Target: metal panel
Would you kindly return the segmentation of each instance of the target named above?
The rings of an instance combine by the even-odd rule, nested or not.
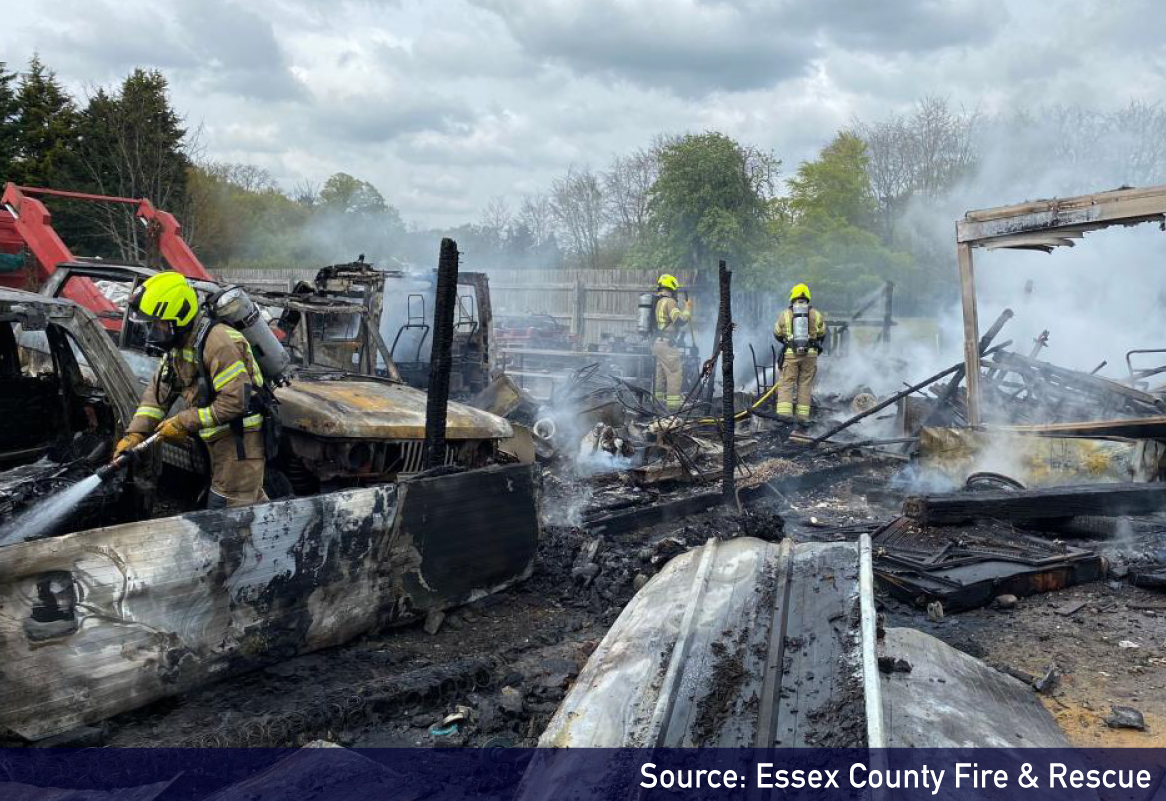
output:
[[[0,548],[0,728],[35,740],[294,655],[342,643],[370,629],[471,600],[530,574],[539,533],[533,467],[507,466],[375,487],[115,526]]]
[[[857,543],[769,543],[747,537],[707,544],[673,560],[632,599],[587,664],[540,740],[541,747],[799,747],[815,745],[866,745],[859,594],[860,559]]]

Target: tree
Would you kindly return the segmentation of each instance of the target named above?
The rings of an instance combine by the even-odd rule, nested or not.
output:
[[[550,196],[550,206],[553,217],[567,244],[568,251],[574,255],[583,266],[594,269],[598,266],[601,240],[604,228],[604,197],[599,178],[587,168],[581,170],[571,167],[563,178],[555,180],[552,184]]]
[[[976,165],[975,137],[981,121],[977,113],[954,113],[943,98],[925,97],[918,102],[913,113],[907,117],[895,115],[873,125],[856,120],[851,131],[866,143],[868,159],[867,171],[878,207],[880,229],[885,240],[892,243],[897,235],[897,225],[910,200],[917,195],[934,200],[946,196],[959,182],[972,174]]]
[[[513,218],[509,207],[504,196],[498,195],[490,198],[482,212],[480,226],[482,232],[490,241],[493,250],[500,253],[506,243],[509,229]]]
[[[170,106],[167,80],[159,71],[134,69],[116,90],[98,89],[89,99],[81,118],[78,154],[84,169],[84,185],[99,194],[148,199],[158,208],[180,212],[186,209],[187,182],[191,161],[187,154],[187,132],[182,117]],[[145,261],[148,255],[148,238],[130,206],[110,204],[92,204],[84,207],[84,216],[98,228],[89,249],[100,254],[113,244],[113,255],[132,261]]]
[[[698,135],[688,135],[670,142],[661,149],[659,173],[649,192],[650,238],[642,245],[634,260],[647,266],[659,268],[707,268],[718,258],[728,259],[735,267],[747,269],[755,264],[757,255],[766,246],[775,178],[780,162],[770,153],[742,146],[723,134],[712,132]]]
[[[801,163],[795,176],[787,181],[789,196],[773,223],[773,230],[778,243],[771,256],[770,272],[784,283],[807,282],[814,288],[816,298],[829,298],[838,308],[886,280],[902,283],[915,281],[914,261],[910,255],[887,248],[874,231],[876,206],[867,172],[868,159],[864,142],[851,132],[840,132],[821,152],[817,160]]]
[[[16,90],[13,85],[18,77],[16,73],[7,71],[5,62],[0,61],[0,184],[13,178],[14,163],[18,154],[19,108]]]
[[[545,194],[532,195],[524,196],[518,214],[518,221],[528,229],[533,240],[533,248],[540,248],[553,238],[554,215],[552,205],[549,198]]]
[[[389,207],[381,193],[370,183],[356,178],[346,173],[338,172],[327,179],[319,193],[320,208],[328,212],[343,214],[374,215],[387,212]]]
[[[871,230],[874,225],[876,206],[867,171],[869,160],[865,143],[856,134],[841,131],[821,152],[818,160],[801,163],[795,177],[788,180],[790,194],[788,203],[790,211],[797,216],[819,213],[838,218],[856,227]]]
[[[615,158],[609,168],[602,175],[606,204],[605,210],[612,225],[619,234],[630,239],[638,239],[647,233],[650,219],[649,210],[650,191],[659,174],[659,145],[648,149],[640,148],[627,156]]]
[[[78,173],[78,165],[74,154],[78,136],[78,115],[73,101],[61,86],[54,73],[45,67],[38,56],[31,58],[27,72],[21,76],[16,96],[16,125],[15,155],[12,180],[23,184],[55,187],[72,186]]]

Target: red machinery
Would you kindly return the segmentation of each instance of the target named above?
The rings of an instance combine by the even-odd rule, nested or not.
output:
[[[194,279],[213,280],[181,236],[181,227],[173,215],[157,209],[146,199],[125,198],[20,186],[8,182],[0,199],[0,253],[16,254],[26,247],[34,258],[34,267],[30,270],[0,274],[0,285],[33,290],[44,282],[60,264],[77,261],[51,225],[51,215],[43,203],[34,196],[49,196],[88,201],[136,205],[135,215],[147,228],[150,236],[155,237],[160,255],[173,270]],[[97,313],[106,327],[117,330],[120,322],[104,312],[116,312],[113,304],[87,279],[68,282],[64,292],[69,298]]]

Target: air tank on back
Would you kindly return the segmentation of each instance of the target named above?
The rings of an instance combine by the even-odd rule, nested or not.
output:
[[[231,326],[240,332],[247,340],[266,380],[277,386],[287,383],[290,377],[288,373],[291,359],[262,316],[259,309],[240,286],[230,286],[210,298],[208,302],[210,312],[215,319]]]
[[[655,298],[655,296],[652,292],[641,293],[638,300],[637,315],[637,331],[643,336],[647,336],[651,333],[652,327],[652,314]]]

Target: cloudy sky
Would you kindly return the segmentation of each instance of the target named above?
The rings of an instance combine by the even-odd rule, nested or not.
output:
[[[870,120],[907,109],[920,95],[937,94],[968,108],[990,111],[1049,102],[1078,103],[1104,109],[1135,100],[1166,100],[1166,15],[1156,0],[676,0],[129,0],[40,0],[8,5],[0,32],[0,59],[21,66],[35,50],[76,93],[114,82],[135,66],[158,67],[170,77],[175,103],[200,134],[208,158],[261,164],[288,188],[305,178],[318,182],[339,169],[372,181],[409,221],[439,225],[477,219],[490,196],[503,195],[514,205],[523,194],[536,192],[572,164],[602,168],[612,156],[648,143],[658,133],[715,129],[776,152],[789,172],[856,116]]]

